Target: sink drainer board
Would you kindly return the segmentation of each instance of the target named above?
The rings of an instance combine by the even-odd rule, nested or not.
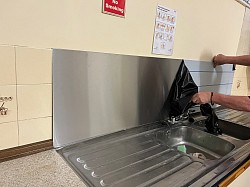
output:
[[[178,144],[183,144],[187,146],[187,154],[190,150],[202,152],[208,159],[215,159],[223,156],[233,149],[233,145],[228,142],[207,133],[191,128],[183,126],[169,131],[168,127],[157,124],[151,124],[135,128],[92,139],[63,148],[58,151],[82,179],[90,186],[113,186],[117,187],[122,186],[126,187],[139,186],[181,186],[186,185],[197,179],[202,172],[209,169],[203,161],[175,149]],[[211,141],[216,148],[216,143],[224,143],[226,150],[220,151],[213,147],[203,145],[207,141]],[[185,138],[180,138],[181,136]]]

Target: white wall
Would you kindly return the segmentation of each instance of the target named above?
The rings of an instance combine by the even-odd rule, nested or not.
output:
[[[126,15],[125,19],[103,14],[101,12],[102,4],[102,0],[35,0],[0,0],[0,44],[18,45],[39,48],[62,48],[115,53],[152,56],[151,52],[156,9],[157,4],[163,5],[170,8],[177,10],[177,26],[173,58],[182,58],[194,60],[211,60],[212,56],[217,53],[223,53],[232,55],[236,54],[245,8],[240,4],[234,0],[191,0],[187,1],[179,0],[126,0]]]

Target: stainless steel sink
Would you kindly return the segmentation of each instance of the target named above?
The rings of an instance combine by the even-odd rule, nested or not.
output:
[[[235,168],[249,155],[250,145],[250,128],[225,121],[220,120],[219,125],[223,132],[222,135],[216,136],[205,132],[204,117],[196,117],[197,121],[193,123],[183,122],[173,125],[158,123],[158,122],[137,127],[95,138],[64,147],[58,151],[79,176],[83,179],[88,186],[102,187],[103,186],[114,186],[118,187],[137,186],[143,187],[150,186],[158,187],[163,186],[179,187],[180,186],[213,186]],[[193,153],[200,153],[206,157],[201,159],[194,156]],[[185,146],[185,151],[178,149]]]
[[[203,131],[185,125],[179,126],[175,126],[170,129],[168,125],[151,124],[146,126],[135,128],[128,131],[121,132],[97,138],[71,146],[65,148],[59,151],[77,173],[83,178],[85,182],[91,186],[114,186],[118,187],[131,186],[186,186],[197,180],[199,176],[211,168],[215,166],[217,162],[221,162],[225,155],[231,152],[235,147],[232,143]],[[200,153],[204,155],[205,159],[196,158],[192,153]],[[177,146],[186,146],[186,154],[178,150]]]
[[[216,109],[216,113],[220,120],[219,123],[220,128],[222,129],[224,133],[229,135],[240,140],[249,140],[250,138],[250,113],[248,112],[239,111],[225,108],[222,107],[221,109],[220,107]]]
[[[241,140],[249,140],[250,138],[250,128],[246,126],[242,125],[227,121],[223,120],[218,120],[219,127],[222,131],[222,134],[225,134],[236,139]],[[199,127],[203,127],[204,130],[205,128],[205,123],[203,119],[202,121],[198,121],[194,123],[194,125]]]
[[[220,120],[218,122],[220,128],[222,129],[223,133],[224,133],[238,139],[243,140],[249,140],[250,138],[250,128],[245,126],[241,125],[226,121]]]
[[[181,146],[185,146],[186,150],[185,152],[188,154],[198,153],[202,153],[206,158],[207,159],[217,159],[222,157],[226,155],[234,149],[235,147],[233,144],[223,139],[200,130],[185,126],[181,126],[179,127],[173,128],[169,131],[167,131],[164,133],[160,132],[157,134],[157,138],[164,144],[165,144],[170,147],[176,148],[176,149]]]

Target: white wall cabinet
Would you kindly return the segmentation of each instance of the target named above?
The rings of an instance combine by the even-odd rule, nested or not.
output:
[[[230,187],[248,187],[249,185],[250,169],[249,167],[247,170],[246,170],[238,177],[228,186]]]

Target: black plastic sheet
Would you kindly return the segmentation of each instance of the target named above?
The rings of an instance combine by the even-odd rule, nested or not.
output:
[[[185,113],[189,108],[195,105],[191,100],[193,95],[197,93],[198,91],[198,87],[195,83],[188,69],[184,63],[184,61],[183,60],[179,68],[174,81],[170,90],[170,92],[168,98],[168,103],[170,103],[169,114],[169,118],[174,117],[180,116],[180,115]],[[201,104],[200,107],[201,112],[203,116],[207,116],[207,118],[205,122],[206,131],[213,134],[217,135],[222,133],[221,129],[218,126],[218,118],[210,104],[206,103],[208,104]]]
[[[170,118],[178,116],[186,112],[191,106],[195,105],[195,104],[191,102],[191,99],[194,94],[198,92],[198,88],[193,79],[188,69],[184,63],[184,61],[182,61],[182,62],[176,75],[176,76],[169,93],[168,99],[170,102],[170,110],[169,114]]]
[[[218,118],[214,111],[210,105],[211,104],[202,104],[201,106],[200,104],[200,109],[203,116],[208,116],[206,120],[205,121],[206,126],[205,124],[205,126],[207,130],[207,132],[217,135],[222,134],[222,130],[219,127],[218,122]]]

